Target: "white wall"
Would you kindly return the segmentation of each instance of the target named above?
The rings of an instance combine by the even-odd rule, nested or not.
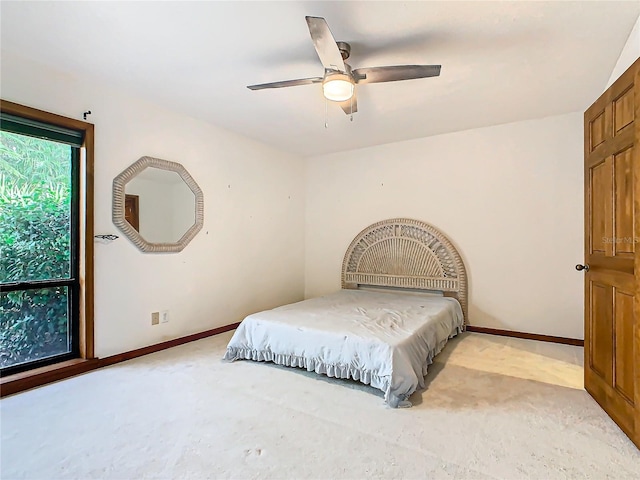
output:
[[[213,126],[166,110],[89,79],[79,79],[2,52],[1,78],[3,99],[76,118],[89,108],[93,113],[89,120],[95,124],[95,233],[119,233],[111,221],[111,190],[113,178],[139,157],[146,155],[182,163],[203,189],[205,204],[205,226],[189,246],[179,254],[143,254],[125,237],[109,244],[95,243],[95,326],[96,354],[102,357],[239,321],[248,313],[301,299],[303,295],[304,231],[304,163],[298,158]],[[170,323],[151,327],[151,311],[170,309]]]
[[[316,157],[307,159],[306,234],[306,297],[313,297],[340,289],[340,270],[344,252],[356,234],[371,223],[391,217],[408,217],[426,221],[443,230],[459,248],[468,270],[470,281],[470,322],[474,325],[583,339],[583,277],[573,267],[583,261],[583,190],[582,113],[564,115],[473,130]]]
[[[616,63],[606,87],[605,90],[619,78],[621,74],[629,68],[640,56],[640,18],[639,16]]]

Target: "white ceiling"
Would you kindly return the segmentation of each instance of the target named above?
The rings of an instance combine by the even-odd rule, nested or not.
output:
[[[15,2],[1,1],[1,48],[75,74],[94,76],[137,95],[277,147],[306,156],[545,116],[583,110],[601,93],[640,11],[640,2],[393,2]],[[328,104],[329,129],[324,128],[325,105],[319,84],[273,90],[249,91],[245,85],[322,75],[323,70],[309,37],[304,15],[325,16],[336,39],[352,43],[351,66],[358,67],[403,64],[442,64],[441,77],[392,83],[364,85],[358,88],[358,111],[352,123],[337,105]]]

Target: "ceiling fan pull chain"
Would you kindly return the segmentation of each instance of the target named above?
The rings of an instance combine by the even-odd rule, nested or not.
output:
[[[353,93],[352,96],[350,98],[350,121],[353,122]]]
[[[326,98],[325,99],[325,129],[328,129],[328,102]]]

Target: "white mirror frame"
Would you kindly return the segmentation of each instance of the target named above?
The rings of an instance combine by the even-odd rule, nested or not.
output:
[[[147,156],[143,156],[113,179],[113,193],[112,214],[113,222],[141,251],[149,253],[169,253],[182,251],[202,228],[204,221],[204,203],[202,190],[183,166],[178,163]],[[148,166],[168,171],[177,172],[194,194],[195,198],[195,223],[176,243],[152,243],[145,240],[125,219],[125,185]]]

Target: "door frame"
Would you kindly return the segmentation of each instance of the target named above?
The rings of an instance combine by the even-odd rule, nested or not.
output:
[[[139,195],[125,194],[125,218],[138,233],[139,231]],[[132,204],[132,208],[131,210],[132,214],[130,218],[127,218],[126,214],[128,210],[127,211],[127,206],[128,202]]]

